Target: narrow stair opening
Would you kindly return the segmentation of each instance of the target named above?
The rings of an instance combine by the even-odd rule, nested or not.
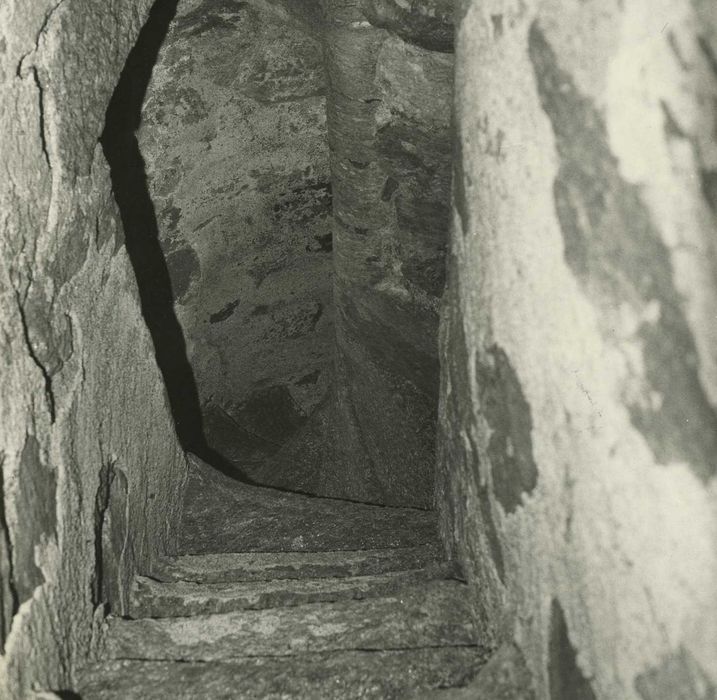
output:
[[[82,698],[134,697],[141,676],[143,697],[415,697],[417,692],[467,685],[489,655],[476,627],[461,570],[446,556],[439,538],[434,501],[439,372],[438,311],[444,283],[450,212],[452,35],[449,14],[404,15],[389,3],[366,3],[364,9],[314,1],[159,0],[129,59],[109,109],[103,139],[142,301],[179,435],[191,463],[175,549],[136,576],[126,603],[111,611],[103,659],[79,674]],[[232,690],[237,678],[248,679],[242,691]]]
[[[317,3],[159,0],[133,49],[109,108],[103,139],[143,307],[183,448],[235,479],[289,491],[360,502],[431,509],[433,502],[438,383],[438,309],[444,284],[449,218],[451,156],[450,117],[452,58],[446,38],[386,16],[376,7],[367,13],[373,24],[359,31],[335,9]]]

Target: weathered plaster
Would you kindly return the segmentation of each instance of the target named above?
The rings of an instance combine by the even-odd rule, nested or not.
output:
[[[524,652],[541,697],[593,697],[606,700],[669,697],[669,667],[677,663],[695,688],[692,697],[710,697],[717,679],[717,524],[715,520],[715,292],[714,213],[704,195],[705,172],[714,167],[714,103],[717,85],[704,44],[714,46],[715,8],[683,2],[559,3],[491,0],[461,3],[456,49],[457,152],[453,246],[442,333],[441,493],[452,494],[450,508],[444,509],[444,533],[474,582],[477,607],[498,639],[514,638]],[[499,436],[502,428],[528,425],[537,479],[507,510],[494,495],[488,508],[478,496],[496,482],[495,473],[526,452]],[[498,346],[512,369],[523,399],[506,404],[498,434],[482,382]],[[574,650],[574,667],[550,670],[550,647],[558,645],[555,606],[557,600],[565,625],[559,644]],[[498,574],[489,538],[497,538],[503,558],[504,584]]]

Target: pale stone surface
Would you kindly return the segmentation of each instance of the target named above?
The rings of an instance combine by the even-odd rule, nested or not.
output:
[[[84,698],[135,697],[140,692],[151,697],[186,697],[187,693],[212,697],[383,697],[411,697],[421,690],[461,686],[471,681],[490,653],[476,627],[468,588],[454,563],[445,560],[434,530],[433,514],[416,510],[378,507],[277,492],[241,484],[209,469],[194,457],[185,505],[195,520],[212,519],[212,501],[216,531],[192,543],[208,548],[204,554],[165,557],[156,562],[150,578],[136,577],[129,617],[111,616],[105,623],[99,663],[91,661],[79,676],[76,688]],[[233,551],[211,554],[211,549],[227,549],[228,543],[254,551]],[[414,539],[425,544],[400,548],[401,541]],[[235,530],[219,524],[220,519],[235,524]],[[328,551],[339,543],[345,550]],[[380,544],[384,549],[365,549]]]
[[[440,560],[441,551],[437,543],[416,547],[355,550],[275,552],[202,554],[160,558],[152,568],[152,577],[160,581],[188,581],[208,583],[217,583],[237,581],[256,581],[361,576],[425,567]]]
[[[487,632],[496,639],[516,639],[535,681],[537,697],[635,700],[671,696],[669,677],[679,673],[689,697],[712,697],[717,677],[717,533],[715,486],[717,431],[715,232],[714,175],[717,159],[714,138],[714,106],[717,95],[717,12],[714,3],[681,1],[571,2],[466,1],[459,3],[456,51],[457,160],[455,165],[453,245],[442,344],[443,371],[440,493],[446,537],[466,569]]]
[[[379,575],[269,580],[255,582],[214,584],[198,583],[186,581],[160,582],[144,577],[138,577],[133,588],[129,611],[132,618],[142,618],[185,617],[194,615],[222,613],[243,610],[255,610],[315,603],[325,603],[352,599],[361,600],[391,594],[402,588],[419,583],[448,577],[451,571],[451,564],[435,565],[421,569],[410,569],[386,573]]]
[[[0,464],[3,472],[0,538],[0,569],[4,580],[0,637],[7,636],[0,662],[0,697],[23,700],[33,687],[60,690],[69,686],[71,673],[90,650],[93,612],[110,587],[119,591],[137,568],[148,568],[155,557],[173,546],[177,513],[186,466],[178,446],[149,336],[140,314],[133,272],[122,247],[118,213],[111,195],[108,167],[98,144],[107,106],[127,54],[149,9],[149,0],[40,0],[29,3],[9,0],[0,5],[0,326]],[[122,514],[100,497],[102,472],[110,467],[125,480],[126,498]],[[131,528],[121,542],[110,535],[106,506],[113,509],[114,525],[125,518]],[[100,559],[117,562],[113,573],[101,573]]]
[[[457,572],[435,547],[342,551],[207,554],[174,558],[152,579],[138,578],[132,599],[134,620],[109,618],[101,663],[91,665],[81,674],[78,689],[84,698],[134,697],[139,691],[158,697],[184,697],[200,688],[212,697],[411,697],[421,689],[462,686],[472,679],[489,654],[474,623],[466,584],[454,578]],[[284,500],[308,501],[303,518],[323,519],[322,499],[307,499],[295,494]],[[337,523],[343,507],[350,516],[353,503],[333,504]],[[235,502],[233,514],[241,516],[243,505]]]

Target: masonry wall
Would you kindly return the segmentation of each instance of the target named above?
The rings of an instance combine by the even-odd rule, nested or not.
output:
[[[449,226],[453,36],[450,2],[431,2],[409,10],[391,1],[304,3],[181,0],[160,53],[144,103],[140,142],[174,303],[196,385],[206,440],[217,461],[262,484],[355,500],[428,507],[432,504],[439,367],[437,352],[438,307],[445,280],[445,252]]]
[[[442,330],[443,363],[440,444],[440,498],[445,539],[460,558],[473,585],[478,612],[494,642],[517,641],[541,699],[652,700],[713,698],[717,679],[717,374],[716,197],[717,12],[710,2],[627,0],[623,2],[521,2],[485,0],[459,3],[456,55],[456,141],[454,230]]]
[[[158,236],[171,280],[171,293],[197,390],[206,442],[236,473],[265,482],[273,478],[272,457],[297,433],[327,396],[333,373],[333,340],[331,195],[325,105],[326,84],[317,7],[310,4],[198,0],[180,0],[164,40],[144,100],[138,143],[147,168],[148,188],[156,213]]]
[[[394,1],[354,3],[331,0],[324,3],[326,18],[325,49],[330,91],[327,106],[333,192],[334,290],[337,358],[334,400],[323,423],[332,423],[337,437],[324,441],[334,448],[320,455],[327,478],[336,493],[342,489],[356,499],[393,505],[432,506],[439,368],[437,350],[438,308],[445,281],[445,254],[450,217],[451,103],[453,69],[451,7],[445,2],[416,3],[410,11]]]
[[[135,570],[147,570],[155,555],[170,548],[186,464],[177,442],[153,348],[140,312],[134,277],[124,247],[118,212],[111,193],[109,171],[98,142],[108,103],[126,57],[150,8],[148,0],[90,0],[28,3],[11,0],[0,7],[0,353],[0,466],[3,474],[0,507],[0,697],[28,699],[34,690],[61,690],[70,686],[74,669],[92,651],[93,619],[104,602],[123,612],[127,582]]]

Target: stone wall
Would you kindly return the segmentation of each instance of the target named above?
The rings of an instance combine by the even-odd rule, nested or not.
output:
[[[32,690],[70,688],[73,671],[91,652],[94,613],[104,601],[122,613],[128,579],[136,569],[147,570],[157,553],[172,548],[175,517],[186,467],[176,439],[152,345],[140,312],[134,276],[123,245],[123,234],[110,186],[110,172],[99,145],[106,109],[126,57],[150,8],[148,0],[91,0],[19,2],[11,0],[0,7],[0,359],[0,469],[0,696],[11,700],[31,697]]]
[[[366,2],[360,7],[342,3],[283,3],[182,0],[165,41],[145,101],[140,138],[176,308],[202,405],[204,434],[219,463],[227,459],[237,473],[265,484],[356,500],[427,507],[432,504],[438,383],[437,333],[439,300],[443,290],[450,194],[452,61],[452,28],[448,3],[421,4],[408,13],[391,2]]]
[[[388,504],[428,507],[432,504],[435,455],[435,433],[438,387],[437,329],[438,307],[444,284],[445,256],[449,218],[451,144],[450,131],[453,66],[450,11],[439,3],[420,3],[407,14],[398,3],[355,3],[333,0],[326,2],[326,58],[330,86],[328,117],[334,208],[334,296],[336,308],[337,361],[334,402],[329,410],[338,438],[339,447],[323,457],[325,479],[334,481],[333,493],[348,489],[351,498]]]
[[[331,273],[332,236],[330,226],[331,195],[325,110],[325,78],[316,9],[312,4],[227,0],[181,0],[161,49],[144,102],[139,139],[157,219],[160,241],[170,276],[175,309],[187,346],[186,353],[196,382],[206,441],[217,456],[240,474],[262,480],[276,451],[299,430],[326,396],[333,369],[333,319]]]
[[[705,699],[715,697],[717,678],[717,413],[717,299],[715,238],[717,151],[714,137],[717,97],[717,14],[714,3],[682,0],[594,2],[467,0],[459,4],[456,55],[456,140],[454,233],[442,335],[441,496],[444,535],[469,574],[481,618],[495,642],[514,639],[523,652],[541,698],[623,700]]]

